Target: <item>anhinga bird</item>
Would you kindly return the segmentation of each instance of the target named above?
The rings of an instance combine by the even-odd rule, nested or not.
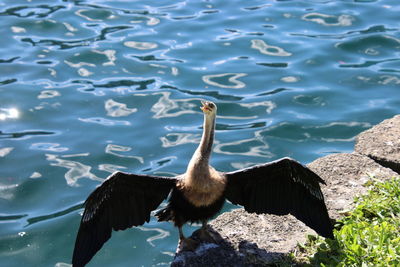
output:
[[[74,266],[83,266],[88,263],[95,254],[111,236],[112,230],[122,230],[149,222],[151,212],[157,208],[163,200],[170,195],[167,206],[156,213],[159,221],[172,221],[179,230],[180,245],[182,249],[194,250],[198,243],[192,239],[185,237],[182,231],[182,226],[187,222],[201,222],[200,238],[206,240],[213,240],[206,227],[207,221],[219,212],[226,199],[235,204],[242,205],[247,212],[266,213],[280,215],[291,214],[324,237],[333,238],[332,227],[319,183],[325,183],[318,175],[296,161],[289,158],[284,158],[268,163],[232,172],[219,172],[209,165],[214,137],[216,113],[217,108],[214,103],[202,100],[202,110],[204,114],[203,134],[199,145],[192,157],[184,174],[173,177],[164,177],[117,172],[111,175],[99,186],[92,192],[85,202],[85,207],[75,245],[72,262]]]

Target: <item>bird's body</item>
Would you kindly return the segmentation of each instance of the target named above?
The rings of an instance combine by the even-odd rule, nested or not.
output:
[[[155,214],[159,221],[174,221],[175,226],[179,227],[188,222],[201,222],[205,220],[208,220],[218,213],[224,204],[225,198],[223,195],[223,191],[210,193],[195,190],[188,188],[183,189],[179,185],[173,189],[166,208],[162,209]]]
[[[289,158],[285,158],[272,162],[232,172],[220,172],[211,167],[209,163],[215,131],[216,105],[211,102],[202,102],[204,115],[203,134],[200,144],[190,160],[186,172],[175,177],[163,177],[147,175],[140,175],[117,172],[109,176],[87,199],[76,241],[72,260],[73,266],[84,266],[111,236],[112,230],[122,230],[135,226],[141,225],[149,221],[151,211],[156,210],[160,203],[170,195],[167,206],[155,214],[159,221],[172,221],[179,231],[180,245],[182,249],[194,250],[197,246],[197,242],[185,237],[181,227],[188,222],[202,222],[200,237],[207,241],[213,241],[206,228],[207,221],[217,214],[221,209],[226,199],[235,204],[242,205],[248,212],[269,213],[278,215],[291,214],[323,236],[333,238],[332,227],[319,184],[324,182],[320,177],[299,163]]]

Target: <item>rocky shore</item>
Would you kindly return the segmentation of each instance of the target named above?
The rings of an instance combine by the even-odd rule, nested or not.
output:
[[[178,252],[170,266],[263,266],[281,261],[290,252],[295,250],[298,243],[305,243],[307,233],[315,234],[315,232],[290,215],[283,216],[249,214],[241,208],[220,215],[208,225],[218,243],[214,244],[202,243],[195,252]],[[337,219],[346,214],[353,206],[353,199],[357,196],[365,193],[368,189],[365,183],[372,178],[383,180],[393,177],[400,177],[400,115],[384,121],[368,130],[358,135],[356,139],[354,152],[348,153],[332,154],[318,159],[307,165],[311,169],[325,180],[327,185],[322,187],[329,213],[332,219]],[[191,236],[196,239],[196,232]]]

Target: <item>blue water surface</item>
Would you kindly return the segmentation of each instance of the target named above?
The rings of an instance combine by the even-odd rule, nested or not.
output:
[[[172,176],[183,172],[201,136],[202,120],[199,99],[213,100],[218,106],[217,129],[212,161],[214,167],[222,171],[229,171],[288,156],[306,164],[327,154],[353,151],[355,135],[400,112],[400,6],[398,0],[216,1],[52,0],[1,0],[0,8],[0,266],[69,266],[83,202],[88,195],[103,179],[116,170],[140,173]],[[157,223],[154,218],[149,223],[137,228],[115,233],[88,266],[168,266],[174,255],[178,239],[177,231],[170,223]],[[189,234],[195,227],[189,226],[184,230]],[[233,207],[227,203],[225,211]]]

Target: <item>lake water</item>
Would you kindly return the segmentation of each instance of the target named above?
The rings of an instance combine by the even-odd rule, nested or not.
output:
[[[212,163],[217,170],[228,171],[288,156],[306,164],[317,158],[333,153],[353,151],[355,135],[400,112],[400,7],[398,0],[236,1],[166,1],[2,0],[0,4],[1,45],[0,50],[0,266],[69,266],[83,202],[90,192],[108,175],[117,170],[147,174],[172,175],[183,173],[203,131],[199,99],[213,100],[218,106],[217,130]],[[115,233],[88,266],[163,266],[172,261],[178,238],[177,230],[168,223],[157,223],[154,219],[140,228]],[[195,228],[189,225],[185,230],[188,234]],[[232,208],[228,203],[224,210]]]

